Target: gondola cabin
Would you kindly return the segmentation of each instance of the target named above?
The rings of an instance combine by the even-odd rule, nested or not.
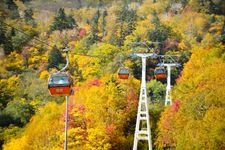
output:
[[[155,79],[157,79],[158,80],[167,78],[167,76],[166,69],[162,67],[156,67],[154,71],[154,75]]]
[[[129,77],[129,69],[125,67],[120,67],[118,71],[118,75],[119,79],[128,79]]]
[[[48,84],[48,89],[51,95],[54,96],[66,96],[71,95],[72,91],[72,89],[73,83],[71,78],[67,73],[63,72],[58,72],[60,73],[54,73],[49,77]]]

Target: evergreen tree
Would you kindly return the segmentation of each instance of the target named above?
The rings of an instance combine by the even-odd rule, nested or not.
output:
[[[7,9],[11,10],[18,9],[18,7],[13,0],[6,0],[4,1],[7,6]]]
[[[66,15],[64,9],[62,8],[60,8],[55,18],[54,17],[54,21],[51,27],[51,31],[59,30],[61,31],[65,29],[71,29],[75,27],[77,28],[78,26],[76,22],[72,16],[73,15],[68,15],[68,16]]]
[[[195,10],[207,13],[212,14],[224,15],[225,13],[225,5],[224,0],[215,0],[217,1],[211,0],[194,0],[196,1],[192,1],[190,2],[194,9],[197,9]]]
[[[16,34],[15,28],[11,28],[10,36],[15,36]]]
[[[128,14],[129,14],[128,18],[129,18],[128,24],[126,32],[126,36],[127,35],[131,34],[134,29],[135,29],[136,25],[136,23],[137,15],[135,10],[131,9],[132,10],[129,10]]]
[[[119,20],[118,20],[120,25],[119,25],[120,27],[119,32],[120,30],[119,34],[119,38],[117,40],[117,45],[119,46],[123,46],[124,43],[123,43],[126,36],[131,34],[134,29],[135,29],[137,16],[136,11],[133,11],[135,10],[129,8],[127,4],[125,4],[122,8],[121,12],[120,13]]]
[[[3,21],[0,17],[0,45],[5,43],[6,39],[6,27],[4,23],[1,21]]]
[[[102,33],[103,37],[106,35],[106,16],[108,15],[107,10],[105,10],[104,9],[103,14],[102,18],[103,17],[102,27],[102,31],[103,35]]]
[[[164,25],[160,25],[158,26],[157,26],[153,29],[149,30],[148,35],[150,41],[155,42],[164,42],[170,35],[172,31],[171,32],[171,28]]]
[[[33,16],[33,11],[30,7],[30,9],[26,9],[24,12],[24,16],[25,22],[32,25],[33,26],[36,24],[34,19]]]
[[[11,32],[9,36],[6,36],[7,29],[6,26],[1,18],[0,19],[0,46],[2,43],[4,51],[4,52],[7,56],[8,55],[13,51],[12,36],[16,35],[15,34],[15,29],[13,28],[12,27]]]
[[[18,7],[14,1],[12,0],[4,0],[5,6],[6,4],[6,9],[9,11],[7,12],[12,19],[15,19],[19,17],[19,14]]]
[[[158,42],[158,44],[156,45],[151,45],[156,48],[159,53],[161,53],[163,49],[164,46],[163,45],[166,40],[173,35],[172,29],[168,26],[165,25],[161,23],[159,17],[158,17],[156,12],[154,11],[152,14],[152,18],[150,22],[154,25],[154,27],[148,31],[148,40],[152,42]]]
[[[60,51],[55,45],[52,50],[50,52],[48,56],[48,68],[54,68],[54,67],[58,68],[58,65],[64,61],[64,60]]]
[[[89,43],[92,44],[96,43],[99,39],[98,32],[99,34],[99,22],[100,14],[100,10],[97,10],[97,11],[91,21],[91,31],[89,39]]]
[[[97,34],[99,30],[98,28],[99,24],[98,25],[100,16],[100,10],[97,10],[97,11],[94,16],[92,20],[92,32],[94,36],[95,34],[97,40]]]
[[[12,38],[11,37],[7,37],[3,46],[4,51],[6,55],[9,55],[13,50]]]
[[[223,43],[225,43],[225,20],[224,23],[221,33],[221,36],[220,41]]]
[[[75,27],[76,28],[78,28],[78,26],[74,19],[72,15],[68,15],[66,19],[67,25],[68,28],[71,29]]]
[[[5,17],[6,15],[5,9],[4,6],[4,1],[1,0],[0,3],[0,15],[1,17]]]

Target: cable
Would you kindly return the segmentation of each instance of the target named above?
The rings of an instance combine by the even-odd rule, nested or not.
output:
[[[19,29],[9,24],[4,22],[5,21],[0,20],[0,22],[11,28],[13,28],[19,32],[20,32],[29,37],[30,37],[30,35],[26,33],[26,32],[21,29]],[[149,50],[153,49],[148,46],[146,41],[144,42],[133,42],[130,44],[135,45],[142,45],[146,46],[148,50]],[[79,56],[83,56],[97,58],[103,58],[103,57],[99,55],[95,55],[81,54],[73,54]],[[33,37],[33,39],[51,48],[54,48],[54,46],[52,46],[45,42],[35,37]],[[170,56],[176,56],[174,55],[156,55],[161,57],[165,57],[167,56],[172,58],[172,61],[177,62]],[[156,43],[158,44],[160,42],[152,42],[150,42],[155,44]],[[29,44],[36,48],[39,48],[37,47],[32,44]]]
[[[30,37],[30,35],[26,33],[26,32],[21,29],[19,29],[9,24],[4,22],[5,21],[0,20],[0,22],[4,24],[9,27],[14,29],[21,33],[22,33],[27,36]],[[90,57],[99,58],[104,58],[102,56],[98,55],[94,55],[80,54],[75,54],[73,55],[82,56]],[[39,39],[35,37],[33,39],[51,48],[55,48],[54,47]],[[32,44],[29,44],[36,48],[39,48],[37,47]]]
[[[7,26],[16,30],[20,32],[29,37],[30,37],[30,35],[26,33],[26,32],[21,29],[19,29],[11,25],[4,22],[5,21],[0,20],[1,22]],[[33,39],[48,46],[52,48],[54,47],[50,45],[43,41],[39,39],[34,37]]]

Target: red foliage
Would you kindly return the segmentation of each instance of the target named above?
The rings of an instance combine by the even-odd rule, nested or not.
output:
[[[181,103],[179,100],[175,100],[173,103],[171,108],[172,112],[177,112],[179,110]]]
[[[68,101],[68,127],[71,128],[75,125],[74,124],[73,122],[74,122],[72,118],[73,118],[72,113],[72,111],[74,107],[74,105],[72,101]],[[66,114],[65,110],[62,116],[61,117],[61,121],[62,119],[64,123],[65,121]]]
[[[137,107],[138,105],[138,96],[134,89],[131,89],[127,91],[127,93],[126,98],[127,96],[126,100],[127,98],[127,103],[126,112],[130,112],[131,109],[132,111],[132,109]]]
[[[72,128],[79,127],[84,128],[82,129],[86,128],[86,124],[87,120],[85,117],[85,114],[86,110],[84,105],[80,105],[78,106],[73,104],[73,101],[69,101],[68,106],[68,128]],[[62,119],[64,123],[65,121],[66,113],[65,111],[61,117],[61,121]],[[80,115],[76,117],[74,117],[74,113],[78,113]]]
[[[175,79],[176,83],[178,83],[182,80],[182,76],[183,72],[181,72],[181,74],[177,77],[179,78]]]
[[[107,125],[106,128],[106,133],[109,135],[113,135],[114,131],[116,130],[116,126],[113,124],[109,124],[111,125]]]
[[[25,46],[22,51],[21,54],[22,57],[26,59],[27,58],[29,57],[29,52],[30,46]]]
[[[89,81],[88,86],[100,86],[101,85],[101,81],[97,79]]]
[[[72,109],[73,111],[74,106],[72,101],[69,101],[68,104],[68,127],[71,128],[73,127],[74,123],[73,119],[71,118],[73,118],[72,113]],[[65,114],[64,115],[65,117]]]
[[[225,146],[224,145],[221,149],[221,150],[225,150]]]
[[[87,35],[87,32],[85,28],[80,28],[79,33],[79,37],[83,37]]]
[[[78,108],[78,112],[82,114],[85,113],[86,110],[84,105],[80,105]]]
[[[74,92],[76,92],[80,90],[80,87],[75,87],[73,88]]]

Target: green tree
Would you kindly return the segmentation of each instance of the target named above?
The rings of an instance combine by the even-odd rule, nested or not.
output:
[[[18,7],[14,1],[12,0],[6,0],[4,1],[7,6],[8,9],[11,10],[18,9]]]
[[[148,34],[148,40],[152,42],[158,42],[158,44],[152,45],[157,48],[159,52],[162,52],[164,45],[165,41],[169,38],[173,37],[173,35],[172,28],[169,26],[165,25],[161,23],[157,13],[155,12],[157,11],[153,11],[152,16],[151,23],[155,26],[152,28],[150,28],[147,34]]]
[[[29,103],[29,101],[23,98],[19,99],[16,99],[8,103],[7,107],[4,109],[4,113],[8,115],[12,116],[13,120],[12,118],[12,123],[13,123],[18,126],[22,126],[26,125],[29,121],[31,117],[34,113],[34,108]]]
[[[1,91],[0,100],[0,104],[1,108],[4,108],[11,99],[12,99],[13,95],[12,96],[13,91],[7,88],[6,85],[8,84],[6,80],[0,80],[0,93]]]
[[[34,25],[36,24],[34,19],[33,16],[33,11],[30,7],[28,10],[27,8],[24,12],[24,16],[25,22],[32,25],[32,26],[36,26]]]
[[[102,34],[103,38],[107,33],[106,28],[106,18],[108,15],[108,14],[107,10],[104,10],[103,13],[102,18],[103,16],[102,29]]]
[[[164,25],[158,25],[160,26],[155,26],[155,27],[154,29],[150,29],[148,33],[148,37],[150,41],[155,42],[162,42],[166,40],[170,35],[171,31],[171,28]]]
[[[88,46],[89,46],[99,41],[100,39],[99,34],[98,36],[99,32],[99,24],[100,14],[100,10],[98,9],[94,15],[91,21],[91,32],[87,40],[88,42]]]
[[[18,7],[14,1],[12,0],[4,0],[5,6],[6,4],[6,9],[9,15],[12,19],[15,19],[19,17],[19,14]]]
[[[5,9],[4,6],[4,1],[0,1],[0,16],[5,17],[6,15]]]
[[[56,15],[54,19],[54,21],[50,28],[51,30],[52,31],[59,30],[61,31],[65,29],[73,29],[74,27],[77,28],[78,26],[76,22],[72,16],[73,15],[66,15],[64,9],[62,8],[60,8]]]
[[[155,103],[160,104],[164,104],[165,92],[166,88],[165,84],[164,86],[161,82],[155,80],[151,80],[151,81],[147,83],[147,87],[148,93],[150,97],[150,101],[154,104]]]
[[[128,35],[130,35],[135,28],[136,26],[136,22],[137,16],[136,11],[130,8],[129,8],[127,4],[124,4],[124,5],[119,13],[120,14],[119,17],[118,22],[119,20],[119,36],[117,40],[117,45],[119,46],[123,46],[124,44],[125,37]]]
[[[60,135],[63,128],[62,109],[63,108],[55,103],[49,103],[46,105],[38,111],[36,115],[32,118],[30,122],[25,129],[27,131],[23,132],[26,133],[21,137],[16,139],[12,139],[9,143],[4,146],[4,149],[50,149],[57,145],[62,145],[59,143],[55,143],[59,141]]]
[[[14,49],[13,46],[11,37],[7,37],[5,42],[3,46],[4,51],[6,55],[9,55],[13,50]]]
[[[13,48],[13,49],[20,53],[22,48],[30,41],[31,41],[33,37],[37,34],[37,32],[31,29],[27,31],[26,36],[24,33],[18,32],[17,32],[15,36],[9,37],[9,42],[10,40],[11,37]]]
[[[198,11],[199,11],[212,14],[224,15],[225,13],[225,5],[224,0],[194,0],[196,1],[191,1],[189,2],[192,7],[193,5],[194,9],[196,9]]]
[[[16,137],[23,131],[22,128],[12,125],[8,126],[10,127],[2,128],[0,126],[0,146],[2,149],[2,145],[5,143],[9,142],[11,139]]]
[[[6,26],[3,22],[3,18],[1,17],[0,17],[0,45],[5,43],[6,39],[6,30],[7,32]]]
[[[28,72],[23,72],[23,73],[19,75],[21,81],[23,81],[24,82],[20,82],[18,89],[16,91],[16,96],[18,97],[17,99],[21,98],[25,98],[27,100],[31,100],[35,103],[34,105],[35,109],[37,109],[42,106],[49,102],[49,101],[53,99],[50,95],[49,94],[48,90],[45,88],[47,87],[46,78],[42,79],[39,79],[39,75],[37,71],[30,71]],[[63,101],[62,98],[58,98],[54,99],[54,100],[58,102]]]
[[[8,79],[1,79],[0,82],[0,108],[2,107],[5,108],[9,101],[12,100],[15,95],[15,90],[18,88],[19,78],[15,77],[17,76],[13,76],[11,77],[7,80]]]
[[[16,35],[16,33],[15,28],[11,28],[10,37],[11,35],[11,37]]]
[[[48,68],[54,68],[54,67],[58,68],[60,63],[64,62],[64,60],[60,51],[55,45],[50,51],[48,57]]]
[[[222,27],[220,41],[224,43],[225,43],[225,20],[223,26],[224,27]]]

